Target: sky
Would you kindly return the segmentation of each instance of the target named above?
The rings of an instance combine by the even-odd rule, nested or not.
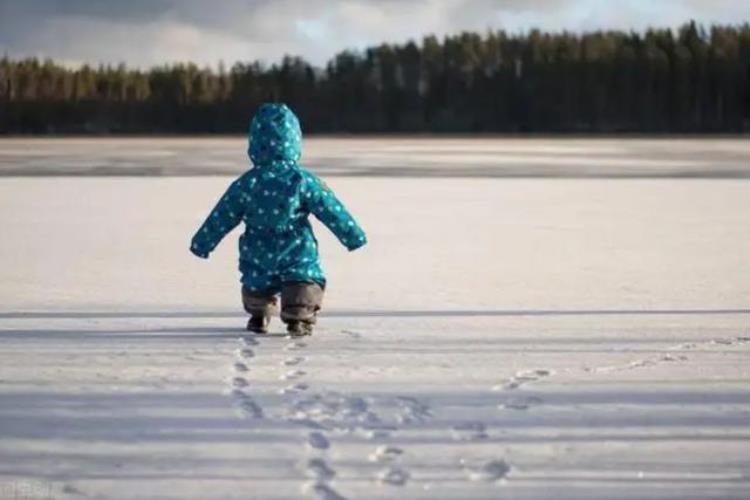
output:
[[[215,68],[221,60],[228,66],[237,61],[262,61],[272,64],[286,54],[301,56],[320,67],[334,54],[346,49],[358,49],[384,42],[403,42],[430,34],[441,36],[466,30],[484,32],[489,29],[519,32],[536,27],[546,30],[586,31],[600,29],[642,30],[650,26],[676,27],[690,18],[705,24],[750,22],[750,0],[0,0],[0,53],[13,57],[49,57],[69,65],[125,62],[130,66],[147,67],[164,63],[188,61]]]

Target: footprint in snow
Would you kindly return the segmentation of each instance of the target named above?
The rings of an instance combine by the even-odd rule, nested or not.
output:
[[[295,415],[293,414],[284,416],[283,419],[287,422],[301,426],[310,429],[324,430],[326,428],[322,424],[310,418],[306,417],[302,415]]]
[[[730,339],[716,339],[709,342],[710,344],[721,345],[732,345],[735,343],[734,340]]]
[[[460,441],[473,441],[485,439],[488,437],[485,424],[481,422],[466,422],[468,423],[459,424],[451,428],[452,434],[455,440]]]
[[[523,411],[528,409],[533,406],[543,403],[543,400],[541,398],[533,396],[528,396],[524,397],[516,397],[510,398],[500,404],[499,407],[502,409],[519,410]]]
[[[741,345],[750,342],[750,337],[745,337],[742,336],[729,339],[716,339],[709,342],[709,344],[728,345]]]
[[[303,349],[308,345],[304,342],[298,341],[294,341],[285,345],[284,349],[288,351],[294,351]]]
[[[671,362],[686,361],[690,358],[684,355],[675,355],[667,353],[655,357],[637,360],[623,364],[617,365],[603,366],[591,368],[584,368],[584,371],[598,373],[607,373],[632,370],[635,369],[652,366],[662,363]]]
[[[396,403],[399,408],[399,412],[396,416],[396,418],[399,423],[406,424],[422,422],[432,416],[432,414],[429,406],[416,398],[412,397],[403,396],[396,398]]]
[[[679,355],[675,356],[671,354],[663,354],[659,359],[659,361],[664,362],[669,362],[686,361],[690,358],[684,355]]]
[[[389,438],[391,434],[390,429],[378,428],[368,428],[360,430],[365,439],[373,441],[381,441]]]
[[[361,338],[361,334],[355,331],[349,330],[342,330],[341,333],[350,337],[354,339],[359,339]]]
[[[261,407],[254,401],[250,398],[239,402],[238,405],[243,415],[248,418],[257,419],[263,418],[264,413]]]
[[[532,369],[530,370],[523,370],[516,372],[516,374],[499,385],[493,387],[493,391],[514,390],[525,384],[538,381],[555,373],[551,370],[545,369]]]
[[[330,443],[328,439],[325,435],[320,432],[312,432],[308,435],[308,439],[307,441],[309,446],[315,449],[322,450],[328,449],[330,447]]]
[[[509,464],[503,460],[492,460],[475,467],[465,467],[470,480],[475,481],[484,481],[491,482],[501,480],[507,477],[511,470],[511,468]]]
[[[237,351],[237,355],[242,358],[247,359],[253,358],[255,355],[253,350],[249,348],[242,348]]]
[[[234,388],[236,389],[233,389],[229,392],[229,396],[233,398],[234,400],[239,401],[249,398],[249,395],[239,388]]]
[[[293,380],[301,377],[305,375],[307,373],[301,370],[291,370],[281,375],[280,378],[282,380]]]
[[[704,345],[741,345],[750,342],[750,337],[746,336],[740,336],[732,338],[723,338],[715,339],[703,342],[690,342],[677,345],[668,349],[670,350],[692,350]]]
[[[538,380],[549,376],[553,373],[551,370],[543,369],[532,369],[530,370],[523,370],[519,371],[514,375],[513,379],[521,383],[525,383],[538,381]]]
[[[279,390],[279,394],[290,394],[299,393],[305,391],[309,389],[309,385],[305,383],[295,383],[297,384],[292,384],[283,388]]]
[[[307,474],[314,479],[321,481],[329,481],[336,475],[335,471],[331,468],[328,465],[322,458],[313,458],[308,461],[307,466]]]
[[[691,350],[696,348],[699,346],[695,343],[684,343],[675,346],[670,349],[675,350]]]
[[[62,489],[62,493],[68,495],[75,495],[84,496],[82,491],[78,489],[74,486],[69,484],[65,484]]]
[[[653,357],[642,359],[619,365],[604,366],[589,368],[591,367],[584,368],[585,372],[604,373],[617,372],[652,366],[662,363],[669,362],[682,362],[690,360],[688,356],[680,354],[673,354],[677,351],[688,351],[698,349],[699,347],[711,345],[720,345],[731,346],[745,343],[750,341],[750,337],[737,337],[733,338],[724,338],[714,339],[703,342],[690,342],[676,345],[667,349],[669,352]]]
[[[697,349],[703,346],[718,345],[729,346],[740,345],[750,341],[750,337],[722,338],[714,339],[702,342],[690,342],[681,344],[668,348],[668,352],[654,357],[637,360],[622,365],[603,366],[583,369],[588,372],[605,373],[623,371],[656,365],[661,363],[670,362],[680,362],[689,360],[688,356],[680,354],[673,354],[677,351],[688,351]]]
[[[394,446],[384,445],[376,448],[374,452],[369,455],[369,460],[373,462],[390,462],[398,458],[404,453],[402,449]]]
[[[306,358],[298,356],[294,356],[286,359],[282,361],[282,365],[287,366],[296,366],[304,362]]]
[[[238,388],[243,388],[248,386],[249,384],[247,380],[243,377],[233,377],[230,382],[233,387]]]
[[[403,486],[410,479],[410,474],[406,470],[396,467],[389,467],[382,471],[378,475],[378,479],[380,483],[395,486]]]
[[[249,336],[244,336],[239,339],[241,344],[245,346],[254,346],[258,344],[258,341],[254,338],[256,337],[252,336],[247,335]]]
[[[314,482],[308,484],[303,487],[303,493],[313,496],[321,500],[346,500],[346,498],[336,492],[333,488],[326,484],[321,482]]]
[[[230,394],[238,408],[239,408],[243,417],[252,418],[263,418],[263,409],[246,393],[240,389],[233,389]]]

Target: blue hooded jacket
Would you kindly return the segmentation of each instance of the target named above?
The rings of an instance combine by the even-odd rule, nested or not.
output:
[[[300,165],[302,133],[298,119],[285,104],[266,103],[261,106],[250,124],[248,154],[254,166],[232,183],[192,239],[191,253],[206,259],[223,237],[241,222],[245,222],[246,230],[239,240],[241,282],[249,290],[276,292],[284,282],[315,282],[325,287],[326,280],[320,265],[318,244],[307,216],[313,213],[351,251],[366,244],[366,237],[363,231],[331,190],[318,178]]]

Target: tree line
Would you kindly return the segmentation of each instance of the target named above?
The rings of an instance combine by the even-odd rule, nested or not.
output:
[[[248,118],[261,101],[286,101],[299,115],[307,132],[394,133],[398,132],[491,133],[733,133],[750,131],[750,25],[704,27],[692,22],[677,29],[652,29],[642,32],[545,33],[535,30],[520,35],[505,32],[465,33],[443,37],[427,36],[418,43],[383,44],[360,51],[344,51],[335,56],[321,69],[300,58],[289,56],[270,66],[255,62],[234,64],[231,68],[201,68],[193,64],[172,64],[144,70],[118,65],[66,67],[49,60],[0,58],[0,133],[234,133],[246,130]]]

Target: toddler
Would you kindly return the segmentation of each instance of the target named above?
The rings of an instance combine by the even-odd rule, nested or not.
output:
[[[241,274],[243,307],[251,316],[247,325],[248,331],[265,334],[277,305],[277,295],[281,296],[281,318],[291,336],[310,335],[322,302],[326,280],[320,265],[317,242],[308,218],[313,213],[350,251],[362,247],[367,241],[364,232],[327,185],[299,164],[301,153],[301,127],[295,114],[284,104],[266,103],[261,106],[250,124],[248,153],[253,166],[232,183],[192,239],[190,251],[198,257],[207,258],[223,237],[241,222],[245,222],[245,232],[239,238],[239,267]]]

